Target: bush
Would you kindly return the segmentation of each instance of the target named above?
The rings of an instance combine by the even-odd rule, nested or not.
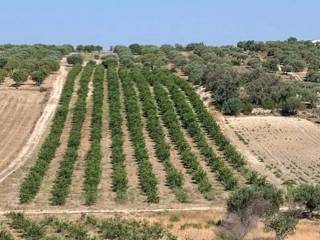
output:
[[[129,47],[132,53],[136,55],[141,55],[142,51],[142,48],[139,44],[135,43],[133,45],[132,43]]]
[[[34,82],[39,86],[41,85],[45,78],[47,74],[47,73],[42,70],[37,70],[39,71],[35,71],[31,73],[31,77]]]
[[[265,222],[266,229],[269,230],[273,230],[277,233],[276,234],[277,239],[281,240],[286,238],[286,236],[294,232],[296,226],[298,222],[298,220],[293,216],[281,214],[278,213],[269,217]]]
[[[222,109],[223,113],[229,115],[237,115],[241,112],[243,108],[243,104],[240,98],[231,98],[227,100],[223,103]]]
[[[320,83],[320,71],[309,71],[306,77],[305,81],[312,82]]]
[[[109,55],[104,56],[104,60],[102,61],[102,65],[106,66],[104,67],[107,68],[114,67],[118,65],[118,59],[117,55],[113,54],[109,54]]]
[[[0,84],[4,82],[6,75],[7,77],[7,72],[5,70],[1,69],[0,70]]]
[[[7,64],[8,60],[7,58],[1,57],[0,58],[0,68],[5,68],[3,67]]]
[[[288,97],[283,103],[282,101],[281,108],[281,113],[286,116],[290,115],[294,115],[297,114],[298,109],[300,108],[301,102],[299,98],[295,97],[291,96],[293,97]]]
[[[13,73],[12,77],[15,82],[16,86],[19,86],[24,82],[28,80],[28,76],[29,76],[27,71],[24,69],[17,69],[13,71]]]
[[[83,58],[81,54],[72,54],[68,56],[67,59],[67,63],[70,64],[82,64],[83,62]]]
[[[293,199],[295,202],[303,204],[311,213],[315,210],[320,209],[320,185],[300,185],[292,190]]]

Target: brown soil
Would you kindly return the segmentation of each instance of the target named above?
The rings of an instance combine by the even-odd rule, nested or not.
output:
[[[68,70],[65,64],[65,58],[61,63],[60,70],[56,73],[49,76],[44,82],[43,87],[47,89],[46,93],[35,90],[35,86],[27,86],[23,89],[16,89],[5,86],[1,89],[3,98],[0,101],[7,107],[3,107],[2,113],[0,117],[2,124],[1,146],[0,149],[1,153],[0,170],[0,188],[1,208],[5,206],[18,206],[18,198],[19,186],[32,163],[35,159],[36,153],[50,125],[50,122],[54,115]]]
[[[230,117],[226,118],[229,125],[245,144],[247,149],[262,163],[267,167],[264,171],[272,172],[283,181],[290,180],[294,180],[297,182],[311,182],[320,183],[319,161],[320,151],[319,147],[320,139],[320,127],[317,125],[306,120],[297,118],[281,117],[269,116],[263,117],[250,116],[246,117]]]

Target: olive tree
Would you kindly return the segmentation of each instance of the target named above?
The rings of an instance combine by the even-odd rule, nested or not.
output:
[[[22,83],[28,80],[28,72],[24,69],[17,69],[13,71],[12,77],[15,83],[16,87],[20,86]]]
[[[67,63],[70,64],[82,64],[83,62],[83,58],[81,54],[72,54],[68,56],[67,59]]]

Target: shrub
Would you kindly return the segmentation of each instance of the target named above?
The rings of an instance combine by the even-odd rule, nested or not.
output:
[[[237,97],[235,98],[231,98],[227,100],[223,103],[222,110],[224,114],[231,115],[238,115],[243,109],[243,104],[239,97],[238,99]]]
[[[135,43],[133,45],[132,43],[129,47],[132,53],[136,55],[141,55],[142,51],[142,48],[139,44]]]
[[[320,185],[300,185],[292,190],[293,199],[295,202],[303,204],[310,212],[311,213],[315,210],[320,209]]]
[[[110,54],[105,56],[103,61],[102,63],[105,67],[106,68],[114,67],[118,65],[118,59],[117,55],[113,54]]]
[[[39,71],[35,71],[31,73],[31,77],[34,82],[39,86],[41,85],[45,78],[47,74],[47,73],[42,70],[37,70]]]
[[[282,102],[281,107],[281,113],[286,116],[289,115],[293,115],[297,114],[297,112],[301,105],[301,100],[299,98],[295,97],[291,96],[293,97],[289,97],[284,101]]]
[[[270,231],[270,230],[274,230],[276,233],[276,238],[280,240],[282,240],[286,238],[286,236],[293,233],[295,229],[298,222],[298,221],[294,216],[286,215],[278,213],[267,218],[267,220],[265,222],[266,229]]]
[[[67,63],[70,64],[82,64],[83,62],[83,58],[81,54],[72,54],[68,56],[67,59]]]
[[[27,81],[28,80],[28,76],[29,76],[27,71],[24,69],[17,69],[13,71],[13,73],[12,77],[16,85],[16,86],[20,86],[22,83]]]

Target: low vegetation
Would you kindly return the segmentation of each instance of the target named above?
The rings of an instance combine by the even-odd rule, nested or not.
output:
[[[88,88],[88,83],[90,82],[93,71],[95,66],[90,62],[83,70],[80,80],[80,88],[77,95],[77,100],[73,112],[72,121],[72,125],[68,141],[67,149],[62,160],[53,186],[51,191],[52,195],[51,201],[53,205],[63,205],[65,202],[70,189],[75,160],[76,161],[78,154],[77,152],[79,148],[81,139],[81,131],[86,111]]]
[[[85,201],[87,205],[91,205],[95,203],[97,198],[98,192],[98,185],[100,181],[101,177],[101,145],[102,129],[103,111],[104,89],[104,82],[105,74],[104,67],[101,65],[97,66],[94,74],[93,83],[93,107],[91,125],[91,131],[90,142],[91,146],[86,158],[86,165],[84,185],[85,195]]]
[[[59,105],[51,126],[49,134],[46,138],[40,149],[35,163],[29,171],[29,173],[21,185],[19,194],[20,202],[23,203],[27,203],[33,200],[38,192],[43,179],[48,169],[50,163],[55,156],[56,151],[60,144],[60,139],[66,120],[69,109],[69,105],[73,91],[74,85],[76,78],[82,69],[80,65],[75,65],[69,73],[67,77],[66,83],[63,89],[60,99]]]

